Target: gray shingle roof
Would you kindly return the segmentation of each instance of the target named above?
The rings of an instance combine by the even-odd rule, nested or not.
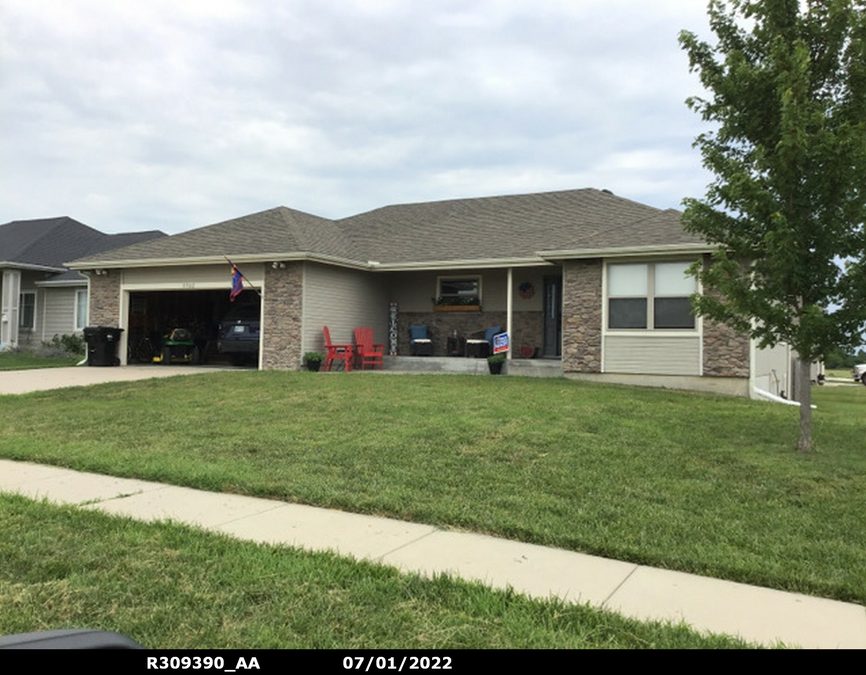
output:
[[[305,254],[342,258],[362,264],[372,261],[393,265],[427,262],[534,259],[539,251],[610,248],[704,243],[681,228],[679,211],[657,209],[594,188],[553,192],[453,200],[388,206],[335,221],[281,207],[75,261],[77,266],[90,261],[98,262],[157,261],[228,257]]]
[[[138,241],[166,236],[161,231],[153,231],[111,235],[100,232],[69,217],[13,221],[0,226],[0,262],[42,266],[62,270],[65,263],[79,257],[104,251]]]
[[[47,219],[15,221],[0,226],[0,261],[58,268],[62,268],[65,261],[90,252],[93,243],[101,240],[105,235],[73,219],[65,217]]]
[[[368,258],[385,263],[398,263],[451,260],[528,258],[543,250],[603,248],[665,244],[700,243],[698,239],[686,233],[680,225],[680,213],[674,210],[663,211],[594,189],[564,191],[390,206],[339,221],[359,247],[366,245]]]
[[[300,252],[309,252],[338,257],[353,258],[353,246],[333,221],[284,207],[277,208],[199,228],[158,240],[148,241],[105,254],[89,256],[81,261],[94,260],[109,262],[117,260],[157,260],[250,255],[281,254]]]

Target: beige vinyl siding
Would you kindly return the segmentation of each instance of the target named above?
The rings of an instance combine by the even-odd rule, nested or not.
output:
[[[428,312],[432,310],[433,300],[438,294],[440,279],[479,279],[481,303],[484,310],[505,309],[505,291],[506,273],[502,270],[470,270],[450,270],[395,273],[392,278],[392,300],[398,303],[400,312]]]
[[[231,289],[231,268],[229,263],[216,265],[182,266],[169,266],[158,268],[131,268],[123,271],[123,291],[199,290]],[[237,264],[246,279],[245,287],[249,289],[251,285],[261,289],[263,284],[264,272],[263,264],[257,263]]]
[[[44,304],[42,308],[38,313],[40,320],[44,321],[41,331],[42,340],[50,340],[56,335],[73,334],[75,330],[76,292],[77,288],[44,288],[41,297]]]
[[[777,395],[785,394],[790,397],[793,390],[791,378],[792,372],[791,364],[794,353],[786,343],[780,343],[774,347],[762,349],[755,347],[753,369],[753,381],[756,388]]]
[[[373,328],[375,342],[388,344],[388,316],[390,300],[385,287],[385,279],[378,275],[346,268],[308,263],[304,265],[303,331],[303,351],[323,351],[323,327],[327,325],[334,343],[354,343],[354,328],[368,326]]]
[[[668,375],[700,375],[700,337],[696,335],[676,336],[641,333],[629,335],[607,334],[604,339],[603,371],[611,373],[624,373]]]
[[[503,269],[469,269],[414,272],[395,272],[390,277],[391,300],[398,302],[399,312],[431,312],[437,291],[437,279],[444,277],[479,277],[481,281],[481,303],[484,311],[505,311],[507,306],[507,271]],[[514,300],[514,311],[543,311],[544,277],[561,274],[561,269],[553,266],[542,267],[518,268],[514,270],[512,296]],[[532,284],[534,295],[527,299],[519,297],[518,288],[523,283]]]

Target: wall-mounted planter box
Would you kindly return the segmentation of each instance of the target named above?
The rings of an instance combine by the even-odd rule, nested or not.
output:
[[[434,312],[481,312],[481,305],[436,305],[432,308]]]

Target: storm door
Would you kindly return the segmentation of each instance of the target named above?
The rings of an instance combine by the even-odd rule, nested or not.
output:
[[[550,358],[561,358],[562,326],[562,276],[556,277],[545,277],[544,288],[544,339],[543,356]]]

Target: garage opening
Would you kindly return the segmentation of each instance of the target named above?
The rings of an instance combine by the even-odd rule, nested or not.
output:
[[[260,317],[260,299],[254,291],[246,290],[232,303],[227,290],[197,290],[193,291],[130,291],[127,330],[127,363],[158,363],[163,361],[238,365],[258,367],[258,320],[253,327],[245,324],[249,339],[242,352],[220,350],[220,323],[235,316],[239,307],[249,308],[243,316]],[[240,334],[241,329],[233,328]]]

